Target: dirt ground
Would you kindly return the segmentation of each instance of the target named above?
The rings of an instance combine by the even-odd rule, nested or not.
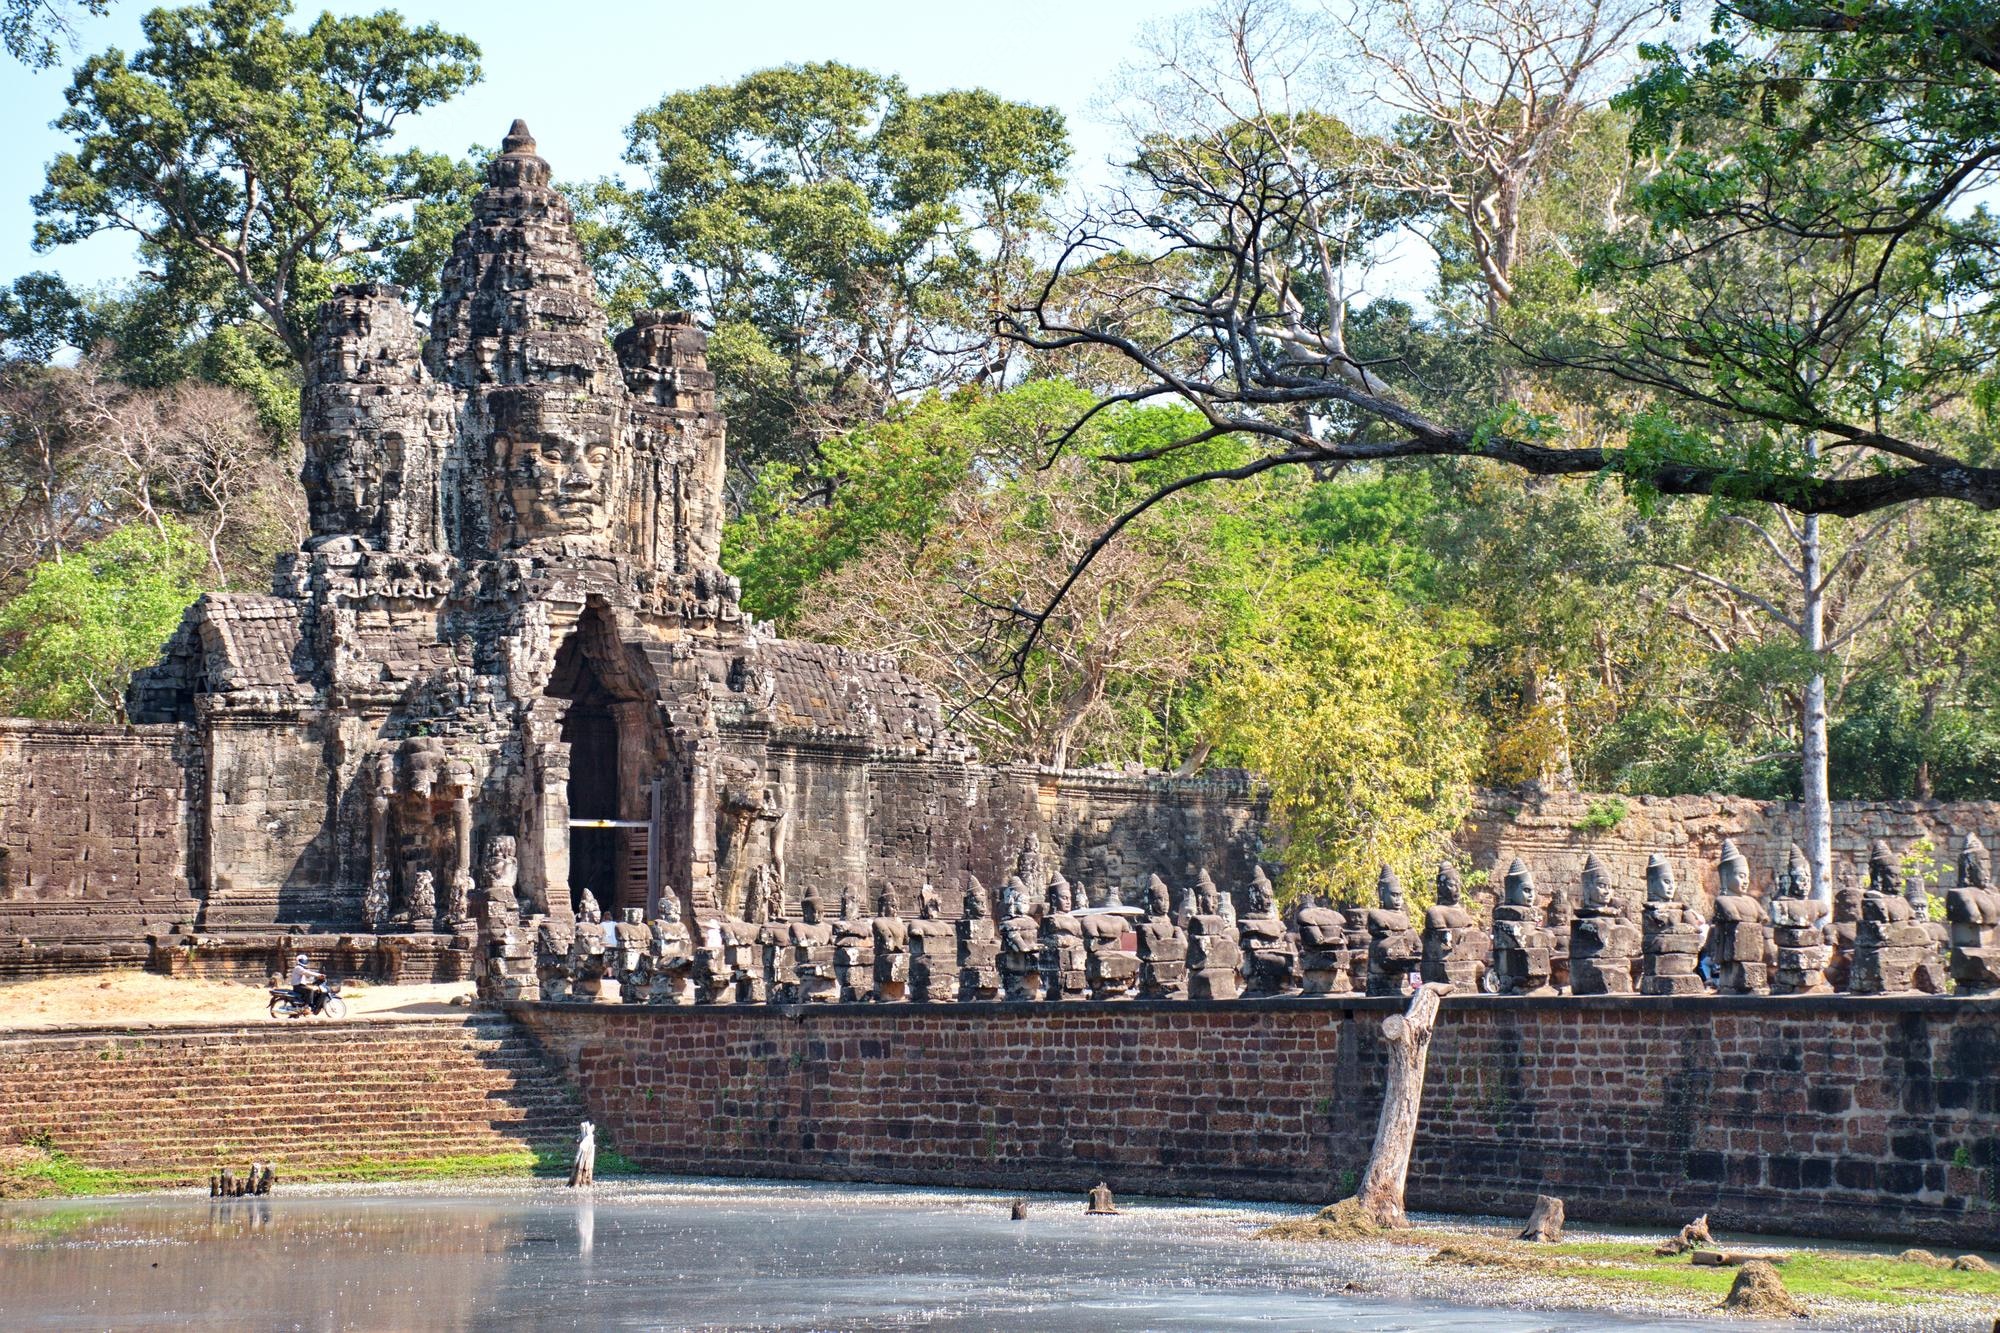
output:
[[[265,987],[222,981],[169,978],[145,973],[119,972],[0,983],[0,1028],[37,1028],[146,1023],[216,1023],[269,1022]],[[351,1018],[386,1020],[462,1015],[472,992],[471,983],[377,986],[347,982],[342,991]]]

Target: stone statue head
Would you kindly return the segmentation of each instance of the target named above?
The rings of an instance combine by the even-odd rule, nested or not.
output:
[[[578,920],[589,923],[601,923],[602,917],[600,905],[590,890],[586,888],[582,893],[576,915]]]
[[[925,882],[921,887],[919,897],[919,915],[922,920],[933,921],[938,919],[941,911],[939,895],[931,883]]]
[[[1072,886],[1058,869],[1050,878],[1048,884],[1048,904],[1050,912],[1059,913],[1069,913],[1077,908],[1076,896]]]
[[[1914,910],[1917,921],[1926,920],[1929,915],[1929,895],[1927,883],[1921,873],[1913,872],[1906,877],[1904,883],[1904,896]]]
[[[1976,832],[1970,832],[1967,837],[1958,862],[1958,883],[1960,887],[1982,889],[1988,888],[1990,883],[1987,851]]]
[[[840,916],[843,921],[858,921],[866,916],[861,895],[858,889],[850,885],[843,890],[840,905]]]
[[[1031,892],[1045,887],[1047,883],[1038,835],[1030,833],[1025,839],[1017,856],[1015,874]]]
[[[682,919],[682,910],[679,895],[670,889],[660,894],[659,907],[659,920],[669,924],[679,924]]]
[[[816,925],[821,922],[823,913],[822,906],[816,889],[808,889],[801,901],[801,921],[808,925]]]
[[[493,414],[492,465],[488,479],[493,545],[502,549],[550,538],[602,538],[610,531],[621,486],[619,438],[622,424],[613,397],[561,395],[542,385],[524,385],[495,390],[491,399]]]
[[[1378,904],[1383,911],[1404,911],[1406,902],[1404,892],[1398,877],[1390,866],[1383,864],[1379,871],[1377,885]]]
[[[1171,895],[1168,884],[1156,873],[1149,876],[1146,892],[1146,910],[1148,915],[1154,917],[1168,917],[1171,913]]]
[[[1275,889],[1261,865],[1254,865],[1249,893],[1249,914],[1258,917],[1268,917],[1274,915],[1276,910]]]
[[[1585,907],[1593,911],[1615,908],[1617,904],[1613,895],[1608,870],[1593,851],[1588,855],[1580,877],[1580,896]]]
[[[1018,875],[1008,877],[1002,888],[1003,917],[1011,918],[1029,915],[1029,897],[1027,888]]]
[[[1870,844],[1868,892],[1895,895],[1900,878],[1900,862],[1885,839],[1876,838]]]
[[[1803,850],[1795,842],[1789,846],[1785,867],[1778,877],[1776,896],[1785,898],[1802,899],[1809,898],[1811,893],[1811,880],[1810,869]]]
[[[1532,908],[1536,901],[1536,890],[1532,873],[1517,856],[1512,860],[1504,877],[1503,888],[1504,901],[1511,906]]]
[[[1573,916],[1573,906],[1569,893],[1559,881],[1551,890],[1548,896],[1548,907],[1545,919],[1547,924],[1560,930],[1567,927]]]
[[[1222,894],[1207,869],[1203,868],[1198,872],[1195,893],[1196,913],[1200,915],[1217,915],[1221,914]]]
[[[1454,863],[1446,861],[1440,863],[1435,880],[1435,901],[1438,906],[1453,907],[1460,906],[1463,898],[1463,889],[1461,877]]]
[[[1732,839],[1726,838],[1722,846],[1718,871],[1718,894],[1728,896],[1738,896],[1748,893],[1750,888],[1750,875],[1747,861]]]
[[[900,909],[892,886],[885,884],[878,891],[876,906],[876,915],[882,917],[900,917]]]
[[[1665,857],[1658,853],[1653,853],[1649,858],[1646,874],[1647,900],[1654,903],[1668,903],[1677,899],[1677,888],[1671,868]]]
[[[512,900],[518,880],[519,866],[516,839],[510,835],[496,835],[489,840],[481,869],[481,879],[489,901],[500,899]]]
[[[968,920],[977,920],[989,917],[988,895],[983,885],[976,876],[967,873],[966,882],[962,905],[964,917]]]

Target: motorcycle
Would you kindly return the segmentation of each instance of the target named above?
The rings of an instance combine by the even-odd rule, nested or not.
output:
[[[291,986],[274,986],[268,988],[270,997],[268,1011],[272,1018],[294,1018],[315,1016],[315,1009],[311,1003],[301,1001]],[[340,981],[328,981],[314,988],[321,1000],[316,1016],[333,1019],[345,1018],[348,1009],[339,994],[341,986]]]

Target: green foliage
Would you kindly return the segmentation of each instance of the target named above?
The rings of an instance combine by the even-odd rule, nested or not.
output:
[[[451,211],[429,206],[464,189],[470,172],[433,155],[388,147],[402,118],[449,99],[479,78],[477,46],[432,24],[411,25],[392,12],[350,17],[323,15],[304,31],[287,27],[288,0],[215,0],[208,4],[153,10],[143,20],[145,45],[129,58],[117,49],[92,57],[76,71],[58,127],[76,143],[48,165],[46,186],[35,198],[38,248],[77,242],[106,230],[134,233],[169,302],[225,323],[250,322],[265,328],[297,360],[303,360],[312,313],[334,282],[394,263],[397,251],[413,246],[427,263]]]
[[[0,44],[11,57],[32,69],[48,69],[60,61],[63,42],[75,36],[74,20],[80,14],[102,16],[109,12],[110,0],[5,0],[0,6]]]
[[[885,414],[900,392],[997,381],[1009,358],[993,337],[991,320],[1026,272],[1028,239],[1042,226],[1045,201],[1060,186],[1069,148],[1060,114],[972,89],[916,96],[897,79],[831,61],[756,71],[736,82],[669,94],[630,126],[627,157],[646,177],[635,189],[606,181],[580,193],[586,241],[616,319],[640,305],[667,305],[700,312],[715,329],[709,353],[724,389],[738,462],[808,459],[816,442]]]
[[[1340,901],[1363,902],[1381,865],[1391,865],[1409,883],[1424,878],[1467,810],[1478,751],[1478,725],[1460,709],[1452,685],[1455,663],[1423,619],[1379,589],[1325,567],[1295,574],[1278,587],[1231,645],[1213,697],[1219,756],[1252,767],[1270,783],[1273,810],[1282,823],[1286,894],[1327,893]]]
[[[22,591],[0,607],[0,644],[8,649],[0,659],[0,713],[64,720],[117,720],[123,717],[123,691],[132,671],[155,660],[186,608],[202,591],[200,580],[208,568],[204,550],[186,529],[168,519],[159,528],[133,523],[64,556],[43,561],[30,572]]]
[[[1620,797],[1612,796],[1592,800],[1588,803],[1584,816],[1573,824],[1573,829],[1586,835],[1609,832],[1616,829],[1629,814],[1629,805]]]

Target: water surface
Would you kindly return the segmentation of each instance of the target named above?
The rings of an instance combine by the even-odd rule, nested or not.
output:
[[[1118,1218],[1086,1218],[1079,1200],[1030,1197],[1030,1218],[1010,1222],[1007,1195],[828,1185],[655,1181],[572,1192],[556,1186],[314,1194],[219,1202],[186,1195],[0,1206],[0,1329],[819,1329],[1312,1330],[1490,1330],[1503,1333],[1720,1328],[1714,1321],[1633,1321],[1598,1311],[1555,1313],[1454,1306],[1449,1269],[1412,1301],[1407,1277],[1389,1283],[1379,1261],[1325,1247],[1276,1246],[1247,1239],[1255,1224],[1298,1211],[1126,1201]],[[1401,1290],[1400,1298],[1347,1289],[1350,1283]]]

